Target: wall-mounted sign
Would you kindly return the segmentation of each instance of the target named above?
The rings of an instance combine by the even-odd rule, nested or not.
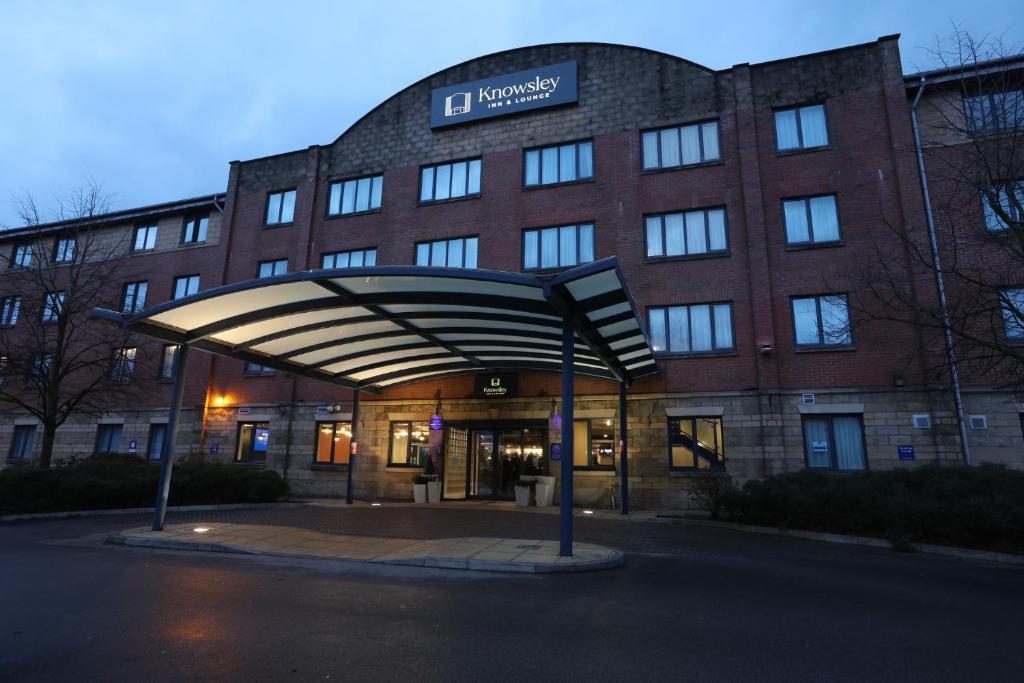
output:
[[[509,74],[502,75],[432,90],[431,101],[431,128],[437,128],[492,117],[507,115],[540,108],[577,102],[577,64],[574,60]]]
[[[210,443],[209,450],[210,454],[218,454],[219,450],[219,442],[215,441]]]
[[[505,398],[517,396],[517,375],[505,373],[477,375],[475,379],[475,385],[474,396],[478,398]]]
[[[561,443],[552,443],[550,449],[550,459],[555,462],[560,461],[562,456],[562,450]]]
[[[828,452],[828,445],[827,441],[812,441],[812,452]]]
[[[898,454],[899,460],[904,461],[910,461],[915,460],[915,451],[914,446],[903,445],[905,446],[898,446]]]
[[[129,441],[129,445],[128,449],[129,453],[136,453],[137,451],[137,441],[133,440]]]

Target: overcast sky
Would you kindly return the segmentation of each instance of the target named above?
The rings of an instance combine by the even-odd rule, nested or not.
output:
[[[723,2],[595,0],[560,2],[537,0],[442,0],[434,2],[262,1],[89,2],[82,0],[55,2],[0,1],[0,225],[18,225],[11,197],[27,189],[47,212],[53,208],[53,195],[75,186],[89,173],[114,197],[114,208],[127,208],[224,191],[229,160],[242,160],[330,142],[364,113],[400,89],[440,69],[480,55],[530,44],[570,41],[612,42],[648,47],[719,69],[743,62],[754,63],[869,41],[899,32],[905,72],[933,66],[928,50],[956,24],[976,34],[998,33],[1018,47],[1024,40],[1024,15],[1020,0],[954,0],[813,2],[749,0]]]

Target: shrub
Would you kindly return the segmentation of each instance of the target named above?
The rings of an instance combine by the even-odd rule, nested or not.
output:
[[[726,472],[708,472],[697,474],[686,480],[684,486],[700,507],[707,511],[711,519],[719,519],[723,508],[729,499],[736,491],[736,487],[731,477]]]

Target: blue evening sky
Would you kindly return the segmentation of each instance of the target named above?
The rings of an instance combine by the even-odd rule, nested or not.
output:
[[[18,225],[10,198],[27,189],[46,212],[53,209],[53,196],[79,184],[88,173],[114,196],[114,208],[126,208],[224,191],[229,160],[252,158],[330,142],[369,109],[402,88],[442,68],[491,52],[532,44],[568,41],[593,41],[631,44],[668,52],[716,69],[826,50],[899,32],[905,72],[935,66],[928,50],[956,24],[975,34],[998,34],[1018,49],[1024,39],[1024,14],[1020,0],[819,1],[815,2],[734,0],[730,2],[588,0],[565,2],[484,0],[427,2],[267,1],[176,0],[164,3],[137,0],[119,2],[2,0],[0,12],[0,225]]]

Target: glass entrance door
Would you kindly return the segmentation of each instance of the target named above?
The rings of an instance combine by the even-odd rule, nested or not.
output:
[[[488,499],[514,499],[516,479],[522,474],[547,474],[546,449],[546,428],[535,426],[522,427],[518,426],[503,427],[499,425],[483,425],[469,430],[469,441],[468,476],[466,483],[468,497]]]
[[[472,455],[470,465],[469,495],[475,497],[490,498],[494,497],[495,485],[495,475],[499,470],[496,460],[495,435],[494,431],[488,430],[472,430],[471,435],[471,441]]]

